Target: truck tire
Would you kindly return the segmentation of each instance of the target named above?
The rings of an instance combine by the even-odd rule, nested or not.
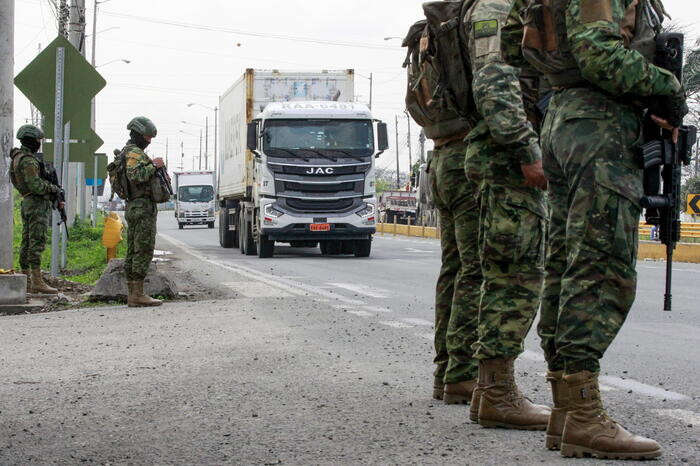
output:
[[[321,251],[322,255],[333,256],[339,255],[341,252],[341,245],[340,241],[321,241]]]
[[[355,241],[354,250],[355,257],[369,257],[371,253],[372,239],[357,240]]]
[[[228,249],[235,247],[234,241],[236,232],[231,232],[229,228],[229,221],[228,208],[221,208],[219,216],[219,239],[221,247]],[[213,225],[209,228],[213,228]]]
[[[208,222],[208,224],[207,224],[209,229],[214,229],[215,225],[215,222]]]
[[[349,255],[350,255],[354,254],[354,248],[355,250],[354,241],[343,241],[342,240],[340,249],[340,254]]]
[[[241,214],[243,219],[242,223],[243,225],[241,229],[242,234],[241,238],[242,246],[241,250],[243,254],[250,256],[257,254],[257,248],[256,244],[252,235],[252,231],[251,224],[245,218],[245,214],[242,212]]]
[[[257,243],[257,254],[259,258],[272,258],[274,255],[274,244],[275,244],[273,240],[268,239],[267,235],[260,235],[259,240]]]
[[[178,226],[181,231],[184,227],[184,225],[182,223],[178,222]]]

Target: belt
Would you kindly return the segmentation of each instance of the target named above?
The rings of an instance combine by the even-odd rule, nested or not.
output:
[[[447,137],[434,139],[435,149],[438,149],[452,142],[459,140],[463,140],[471,131],[471,128],[467,130],[463,131]]]

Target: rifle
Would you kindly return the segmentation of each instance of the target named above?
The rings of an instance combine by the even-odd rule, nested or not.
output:
[[[693,126],[681,126],[677,143],[673,143],[672,134],[666,130],[662,130],[648,118],[644,128],[645,144],[641,147],[640,156],[644,170],[644,196],[641,201],[641,205],[645,210],[645,217],[648,224],[657,226],[659,230],[659,240],[666,246],[667,256],[666,285],[664,300],[664,311],[672,311],[672,279],[674,250],[681,238],[681,221],[680,217],[681,199],[682,167],[689,165],[693,147],[697,139],[697,128]],[[682,83],[683,65],[683,51],[684,35],[679,33],[658,34],[656,41],[656,53],[655,64],[672,72]]]
[[[70,240],[67,224],[67,215],[64,207],[60,207],[61,203],[65,203],[65,192],[59,183],[56,170],[52,165],[47,167],[45,163],[41,162],[41,175],[45,180],[59,188],[59,193],[57,193],[52,201],[52,207],[57,210],[60,216],[60,221],[56,226],[64,225],[67,240]]]
[[[160,179],[161,183],[167,190],[170,196],[172,197],[174,193],[172,186],[171,178],[167,172],[166,167],[162,167],[156,168],[156,173],[155,171],[156,176]]]

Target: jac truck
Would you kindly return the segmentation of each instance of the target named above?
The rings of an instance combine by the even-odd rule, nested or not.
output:
[[[369,257],[376,226],[375,158],[388,148],[387,126],[373,118],[367,106],[354,101],[354,74],[353,70],[301,72],[249,70],[220,97],[220,158],[218,175],[219,233],[221,246],[225,248],[239,247],[243,254],[268,258],[274,256],[275,243],[287,243],[293,247],[319,247],[323,255],[353,254],[358,257]]]
[[[212,230],[215,225],[215,177],[213,171],[192,171],[188,172],[174,172],[175,208],[175,215],[180,229],[190,225],[206,225]]]

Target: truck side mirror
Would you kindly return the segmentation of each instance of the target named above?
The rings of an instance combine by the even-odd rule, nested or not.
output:
[[[389,149],[388,132],[387,124],[382,122],[377,124],[378,134],[378,139],[377,143],[379,151],[383,152]]]
[[[247,149],[251,151],[257,151],[258,147],[258,124],[257,120],[247,124]]]

